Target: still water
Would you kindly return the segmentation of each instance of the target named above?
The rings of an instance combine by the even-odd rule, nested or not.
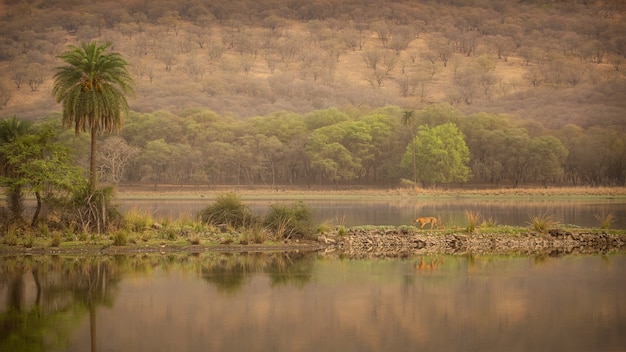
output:
[[[304,196],[301,200],[312,209],[315,223],[327,222],[331,224],[341,224],[346,226],[369,225],[410,225],[414,218],[420,216],[432,216],[439,217],[447,227],[457,226],[462,228],[467,225],[466,214],[468,210],[480,213],[484,220],[490,220],[498,225],[527,226],[531,217],[548,214],[561,224],[572,225],[583,227],[599,227],[599,222],[594,215],[612,214],[616,217],[611,227],[617,229],[626,229],[626,197],[620,197],[586,200],[543,200],[523,199],[510,200],[492,199],[480,200],[460,198],[429,199],[425,200],[404,198],[390,199],[309,199]],[[148,200],[121,200],[120,210],[135,208],[149,211],[156,216],[176,217],[181,214],[194,215],[212,203],[211,199],[183,200]],[[261,215],[268,211],[269,205],[279,203],[288,205],[299,200],[274,199],[243,199],[242,202],[256,214]]]
[[[380,351],[626,351],[626,253],[602,256],[529,257],[507,256],[438,256],[357,260],[313,253],[207,253],[77,257],[0,257],[0,351]]]

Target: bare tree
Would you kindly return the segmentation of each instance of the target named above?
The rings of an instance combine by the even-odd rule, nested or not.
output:
[[[7,105],[12,96],[10,91],[3,82],[0,82],[0,110],[4,109]]]
[[[98,169],[99,178],[106,182],[110,182],[117,185],[123,178],[125,169],[139,152],[139,148],[130,145],[122,138],[118,136],[113,136],[106,139],[103,143],[99,151],[98,162]]]

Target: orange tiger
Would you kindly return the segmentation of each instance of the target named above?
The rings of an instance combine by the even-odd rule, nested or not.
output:
[[[430,229],[432,229],[434,225],[435,226],[439,227],[437,223],[437,218],[433,217],[419,217],[414,220],[414,222],[415,224],[420,223],[420,229],[423,229],[426,224],[429,223],[430,225]]]

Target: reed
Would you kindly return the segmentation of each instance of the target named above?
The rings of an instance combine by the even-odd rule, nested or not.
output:
[[[544,212],[544,213],[530,217],[530,221],[528,223],[530,227],[534,230],[539,232],[544,233],[550,228],[555,227],[558,223],[551,214]]]
[[[466,231],[471,234],[475,233],[477,226],[477,225],[480,221],[482,217],[480,213],[481,212],[474,212],[470,210],[469,210],[465,212],[468,224],[466,228]]]
[[[601,229],[609,229],[612,224],[616,219],[615,215],[612,213],[604,213],[600,214],[594,214],[595,219],[597,220]]]
[[[126,226],[127,229],[134,232],[142,232],[155,222],[152,213],[148,209],[136,208],[130,208],[124,215]]]
[[[128,234],[127,230],[122,229],[115,231],[112,235],[113,245],[116,246],[123,246],[127,244],[128,242]]]

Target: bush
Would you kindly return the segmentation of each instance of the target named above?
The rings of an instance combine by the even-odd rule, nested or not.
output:
[[[113,233],[113,245],[116,246],[123,246],[127,244],[128,240],[128,235],[126,231],[124,230],[120,230]]]
[[[227,193],[217,197],[215,203],[209,206],[200,212],[200,218],[202,222],[212,225],[220,225],[225,224],[237,228],[253,222],[253,217],[247,206],[243,205],[240,198],[236,195],[232,193]]]
[[[55,232],[52,237],[52,239],[50,245],[52,247],[59,247],[61,243],[61,235],[59,232]]]
[[[304,237],[311,234],[312,220],[311,210],[302,201],[290,206],[291,207],[278,204],[270,205],[270,212],[265,218],[264,223],[270,230],[275,231],[279,238]]]

